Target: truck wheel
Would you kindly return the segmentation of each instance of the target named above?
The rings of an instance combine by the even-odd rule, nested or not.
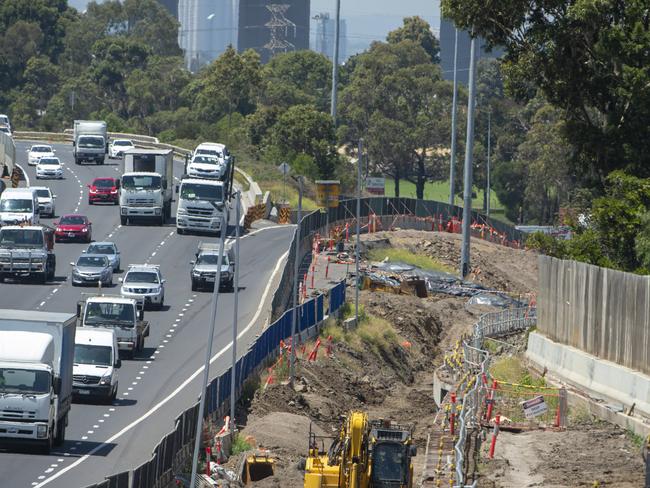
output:
[[[178,228],[177,226],[177,234],[182,235],[185,233],[185,230],[181,228]]]
[[[0,274],[0,283],[4,283],[5,282],[5,278],[4,274]]]
[[[46,284],[47,282],[48,276],[48,272],[46,271],[43,272],[38,274],[37,277],[37,282],[41,284]]]
[[[160,226],[164,226],[165,225],[166,219],[165,212],[163,211],[161,216],[160,217],[160,222],[159,220]]]
[[[118,387],[118,383],[116,383],[111,395],[108,398],[107,404],[112,404],[115,400],[117,395]]]
[[[54,440],[54,445],[57,446],[61,446],[64,442],[65,440],[66,418],[62,418],[59,422],[57,426],[55,439]]]
[[[192,279],[191,284],[191,291],[197,291],[198,287],[196,281]]]
[[[42,453],[46,455],[50,455],[53,445],[53,433],[49,432],[48,438],[46,440],[42,441],[41,448]]]
[[[122,226],[127,225],[128,217],[122,216],[120,216],[120,221]]]

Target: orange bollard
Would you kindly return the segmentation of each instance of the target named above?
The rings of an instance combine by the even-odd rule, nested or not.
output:
[[[451,405],[450,426],[450,436],[454,436],[455,427],[455,423],[456,401],[456,393],[452,391],[451,396]]]
[[[489,458],[492,459],[494,458],[495,447],[496,445],[496,441],[499,431],[500,420],[500,416],[498,413],[495,418],[494,429],[489,451]]]
[[[486,400],[487,406],[486,420],[489,422],[490,419],[492,414],[494,401],[494,395],[495,391],[497,388],[498,384],[497,380],[494,380],[493,383],[492,387],[489,392]]]

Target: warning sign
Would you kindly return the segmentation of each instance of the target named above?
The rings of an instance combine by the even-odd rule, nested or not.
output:
[[[521,403],[523,408],[525,417],[529,419],[536,417],[548,411],[547,405],[542,395],[530,399]]]
[[[317,203],[319,207],[328,208],[337,208],[339,203],[340,185],[340,180],[319,180],[315,182],[317,186]]]

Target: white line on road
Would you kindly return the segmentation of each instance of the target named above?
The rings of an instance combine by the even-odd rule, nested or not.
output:
[[[53,481],[74,468],[78,466],[101,449],[118,439],[126,433],[147,419],[180,393],[184,389],[204,370],[204,366],[201,366],[172,392],[166,397],[150,409],[144,414],[126,426],[121,430],[103,442],[92,449],[89,453],[84,455],[73,463],[37,485],[36,488],[40,488]],[[274,282],[274,278],[281,268],[282,263],[286,260],[289,253],[288,251],[279,258],[273,271],[269,279],[255,314],[246,327],[238,334],[237,339],[241,338],[245,334],[254,326],[263,310],[266,306],[266,300],[269,292]],[[218,352],[209,360],[211,364],[226,353],[232,347],[232,341]]]

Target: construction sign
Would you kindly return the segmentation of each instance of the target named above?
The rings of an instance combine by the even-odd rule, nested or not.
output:
[[[385,195],[385,177],[366,177],[366,192],[376,195]]]
[[[529,419],[536,417],[543,414],[548,410],[547,405],[545,401],[543,396],[540,395],[529,400],[522,402],[521,404],[523,408],[525,417]]]
[[[317,186],[317,205],[321,207],[330,208],[337,208],[339,203],[340,187],[340,180],[319,180],[315,182]]]

